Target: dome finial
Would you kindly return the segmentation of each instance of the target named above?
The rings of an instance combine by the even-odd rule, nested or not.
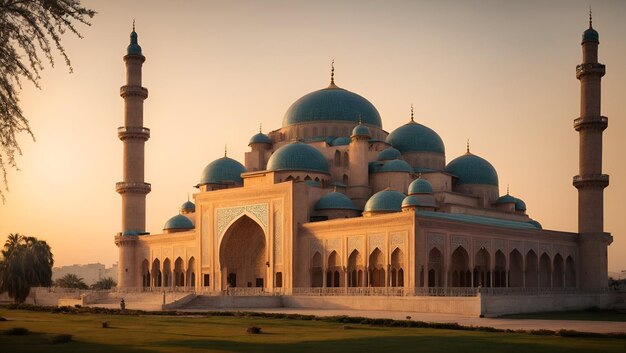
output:
[[[334,59],[332,59],[331,64],[331,85],[334,85]]]
[[[225,143],[224,153],[224,157],[227,157],[227,146]]]
[[[509,195],[509,184],[507,184],[507,195]]]
[[[414,122],[414,111],[413,104],[411,104],[411,121]]]
[[[466,153],[469,154],[470,152],[470,141],[468,137],[467,142],[466,149],[467,147]]]
[[[133,19],[133,32],[135,32],[135,19]]]
[[[259,132],[260,133],[262,133],[262,123],[260,123]]]
[[[592,28],[592,13],[591,4],[589,7],[589,28]]]
[[[188,191],[188,193],[187,197],[188,195],[187,199],[188,203],[190,200],[190,196]]]

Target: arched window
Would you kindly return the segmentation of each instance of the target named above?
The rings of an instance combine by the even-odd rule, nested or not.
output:
[[[339,166],[341,166],[341,153],[337,150],[336,149],[334,156],[334,165],[338,167]]]

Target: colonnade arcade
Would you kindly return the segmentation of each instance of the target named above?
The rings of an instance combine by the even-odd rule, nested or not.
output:
[[[353,250],[350,254],[345,265],[337,251],[332,250],[324,262],[320,251],[315,251],[310,261],[310,287],[404,287],[405,279],[405,257],[403,252],[400,248],[396,248],[392,251],[390,261],[385,255],[383,251],[376,247],[370,253],[367,258],[357,250]]]
[[[195,287],[196,276],[195,271],[195,259],[192,255],[188,261],[184,261],[181,257],[177,257],[173,264],[171,260],[167,257],[161,262],[160,258],[155,258],[150,265],[148,260],[144,259],[142,263],[142,287],[185,288],[190,288]]]
[[[539,257],[533,249],[527,251],[523,256],[519,250],[514,249],[507,254],[501,250],[497,250],[492,258],[488,250],[481,247],[473,256],[473,266],[470,266],[470,256],[467,250],[462,246],[458,246],[452,253],[447,261],[444,260],[443,252],[437,247],[433,247],[429,252],[426,273],[422,273],[422,286],[427,287],[539,287],[545,288],[576,287],[576,270],[574,258],[569,255],[565,258],[558,252],[552,257],[544,251]]]

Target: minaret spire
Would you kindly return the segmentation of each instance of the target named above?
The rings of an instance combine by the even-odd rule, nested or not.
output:
[[[579,134],[579,174],[573,177],[573,184],[578,191],[579,265],[580,273],[578,286],[584,288],[603,288],[608,286],[607,247],[612,241],[610,234],[604,232],[603,191],[609,184],[609,176],[602,173],[603,132],[608,126],[608,118],[601,115],[601,79],[605,73],[605,65],[598,62],[599,33],[592,26],[592,14],[590,9],[589,16],[589,28],[584,31],[582,38],[583,59],[581,64],[576,67],[576,76],[580,81],[581,88],[580,107],[580,116],[574,120],[574,128]]]
[[[592,25],[592,10],[590,5],[589,7],[589,28],[593,28]]]
[[[335,72],[334,63],[334,59],[332,59],[331,64],[331,78],[330,83],[328,87],[329,88],[339,88],[335,85],[334,78],[334,70]]]
[[[133,19],[133,23],[132,28],[133,30],[131,31],[135,32],[135,19]]]

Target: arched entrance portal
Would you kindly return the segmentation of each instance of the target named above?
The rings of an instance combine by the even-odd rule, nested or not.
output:
[[[267,256],[265,235],[262,229],[257,223],[247,216],[243,216],[229,227],[224,235],[220,245],[220,250],[219,255],[222,277],[222,288],[233,287],[267,287]]]

